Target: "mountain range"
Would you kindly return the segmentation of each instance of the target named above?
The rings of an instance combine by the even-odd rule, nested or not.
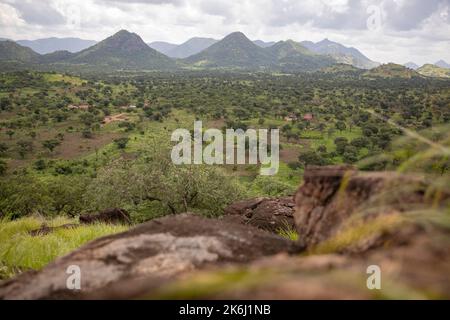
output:
[[[206,38],[194,37],[183,43],[179,45],[174,44],[166,42],[162,42],[160,41],[147,44],[152,48],[172,58],[182,59],[198,53],[218,42],[219,41],[211,38]]]
[[[450,68],[446,68],[440,67],[435,64],[426,64],[416,70],[416,71],[422,75],[429,77],[433,77],[450,78]]]
[[[98,43],[94,41],[71,38],[50,38],[31,41],[26,45],[36,48],[37,52],[26,46],[21,45],[22,41],[15,42],[0,38],[0,61],[24,65],[45,65],[49,68],[57,65],[97,67],[97,68],[119,70],[123,69],[138,70],[171,70],[177,68],[221,68],[280,71],[285,72],[297,72],[314,71],[325,68],[329,71],[331,66],[350,65],[363,69],[370,69],[380,65],[365,56],[357,49],[347,47],[327,39],[316,43],[307,41],[297,42],[290,40],[273,43],[259,40],[251,41],[241,31],[230,34],[220,41],[209,38],[193,38],[179,45],[162,42],[154,42],[147,45],[137,34],[122,30],[117,33]],[[426,74],[435,73],[439,76],[447,74],[436,69],[431,73],[429,65],[426,69]],[[435,64],[443,67],[450,67],[445,61],[440,61]],[[410,63],[410,69],[419,69],[417,65]],[[342,66],[334,69],[343,69]],[[58,50],[50,52],[53,48]]]
[[[443,68],[448,69],[450,69],[450,64],[443,60],[440,60],[438,61],[433,65]]]
[[[76,38],[54,38],[49,38],[33,40],[21,40],[15,41],[20,45],[31,48],[34,51],[40,54],[45,54],[52,53],[56,51],[68,51],[73,53],[81,51],[96,44],[98,42],[91,40],[87,40]]]
[[[371,60],[361,53],[358,49],[351,47],[347,47],[338,43],[325,39],[321,41],[316,43],[310,41],[306,41],[300,42],[303,46],[316,53],[330,56],[340,63],[349,64],[362,69],[370,69],[376,67],[380,65],[380,63]]]
[[[415,70],[419,69],[420,66],[413,62],[409,62],[405,64],[404,65],[404,66],[410,69]]]
[[[208,38],[194,37],[183,43],[179,45],[167,42],[159,41],[148,43],[149,46],[154,49],[172,58],[183,59],[193,55],[197,54],[211,46],[220,41],[212,38]],[[265,42],[261,40],[256,40],[252,42],[262,48],[266,48],[271,46],[275,44],[275,42]]]

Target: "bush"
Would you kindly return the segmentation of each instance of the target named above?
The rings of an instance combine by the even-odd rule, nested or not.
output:
[[[157,202],[164,208],[164,214],[172,214],[190,211],[197,211],[209,215],[220,215],[225,206],[232,202],[245,196],[245,191],[232,178],[228,177],[219,169],[215,167],[196,165],[177,166],[172,163],[169,150],[164,147],[154,146],[160,149],[145,153],[143,159],[133,160],[118,160],[113,164],[98,171],[97,176],[88,187],[85,196],[86,202],[93,211],[105,209],[109,207],[119,207],[128,209],[132,212],[146,203]]]
[[[3,160],[0,159],[0,176],[4,175],[6,173],[7,169],[7,163]]]
[[[255,187],[259,196],[263,195],[264,196],[282,196],[292,194],[294,193],[296,188],[286,183],[277,180],[272,177],[266,176],[258,176],[253,183],[253,187]]]
[[[83,211],[83,195],[85,191],[88,179],[86,177],[70,176],[62,176],[39,178],[26,174],[22,174],[0,180],[0,212],[1,216],[9,216],[13,218],[17,218],[36,213],[45,216],[53,216],[59,214],[77,215]]]
[[[303,165],[301,166],[306,167],[308,165],[314,165],[321,166],[326,165],[329,163],[328,159],[327,159],[320,154],[315,151],[309,150],[308,151],[304,151],[300,153],[299,158],[299,162]]]

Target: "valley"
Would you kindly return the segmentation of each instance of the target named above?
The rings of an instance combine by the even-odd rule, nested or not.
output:
[[[0,280],[0,298],[15,299],[81,298],[85,299],[146,298],[253,298],[251,290],[256,287],[256,298],[417,298],[448,298],[448,248],[450,113],[450,76],[445,61],[423,66],[373,62],[358,50],[327,39],[318,42],[285,40],[276,42],[252,41],[242,32],[234,32],[219,40],[196,37],[179,45],[160,41],[148,44],[137,34],[122,30],[99,42],[73,41],[70,50],[48,51],[66,42],[46,40],[37,43],[0,41]],[[212,139],[203,138],[213,131],[225,135],[228,129],[279,130],[279,162],[275,175],[261,175],[262,160],[248,161],[253,154],[249,142],[244,139],[244,163],[217,161],[214,165],[201,160],[211,149]],[[366,256],[387,266],[387,278],[393,283],[380,293],[368,292],[358,277],[366,271]],[[182,151],[199,155],[195,162],[175,163],[170,155],[177,142],[172,133],[181,128],[195,142],[194,124],[201,123],[202,141]],[[65,260],[85,266],[88,291],[73,292],[65,287]],[[266,149],[272,158],[278,155],[273,149],[272,138]],[[430,276],[424,272],[437,263],[437,271]],[[234,138],[226,141],[235,150],[239,144]],[[417,262],[418,253],[430,253]],[[39,54],[24,44],[38,48]],[[304,284],[309,290],[296,290]],[[121,290],[106,290],[111,285]],[[270,295],[273,287],[278,295]]]

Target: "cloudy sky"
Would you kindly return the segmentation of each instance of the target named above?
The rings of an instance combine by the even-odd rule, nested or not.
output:
[[[77,37],[87,39],[100,40],[123,28],[137,33],[147,42],[159,40],[180,43],[194,36],[220,38],[234,31],[243,31],[249,38],[270,41],[292,39],[298,41],[306,40],[319,41],[325,38],[358,48],[371,59],[382,62],[406,63],[410,60],[420,64],[443,59],[450,63],[450,0],[266,0],[68,0],[0,0],[0,37],[14,39],[34,39],[46,37]]]

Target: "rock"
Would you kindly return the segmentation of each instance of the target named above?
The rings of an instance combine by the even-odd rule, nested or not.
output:
[[[183,214],[154,220],[136,227],[126,232],[98,239],[65,256],[54,261],[39,272],[25,273],[0,285],[0,299],[30,299],[75,298],[89,297],[105,287],[119,285],[123,298],[129,297],[131,293],[124,291],[125,283],[141,283],[142,278],[154,285],[185,272],[191,271],[209,266],[230,263],[242,263],[281,252],[298,252],[293,242],[255,228],[202,217],[190,214]],[[78,266],[81,271],[81,290],[69,290],[66,286],[68,266]],[[115,291],[108,289],[109,294]],[[138,286],[131,288],[136,291]]]
[[[354,255],[331,254],[304,256],[281,254],[274,257],[264,257],[254,261],[245,266],[231,266],[217,270],[201,270],[188,274],[162,287],[152,289],[144,296],[156,299],[208,299],[231,300],[241,299],[248,300],[284,299],[288,300],[313,299],[450,299],[450,247],[439,239],[434,239],[432,234],[422,233],[410,239],[407,245],[379,248],[364,254]],[[381,289],[368,289],[367,282],[371,273],[367,273],[368,266],[379,266],[381,273]],[[200,291],[195,290],[200,284],[204,289]]]
[[[131,224],[131,218],[128,212],[123,209],[114,208],[112,209],[108,209],[98,213],[92,214],[84,214],[79,217],[80,223],[85,224],[99,223],[120,224]]]
[[[258,198],[250,199],[237,202],[230,205],[224,209],[224,214],[227,215],[237,215],[246,216],[246,215],[251,213],[261,202],[268,199],[269,198],[260,197]]]
[[[79,224],[65,224],[60,226],[54,227],[50,227],[44,223],[39,229],[33,230],[28,233],[32,236],[41,236],[46,235],[58,230],[65,229],[71,229],[76,228],[80,226]]]
[[[294,204],[293,197],[283,197],[281,198],[258,198],[241,201],[233,204],[229,206],[224,210],[225,214],[225,220],[230,221],[236,221],[244,224],[248,224],[271,232],[276,233],[283,229],[294,230],[295,228],[293,215],[294,209]]]
[[[296,204],[294,216],[296,226],[299,236],[300,242],[307,247],[312,247],[334,236],[346,226],[350,219],[358,220],[353,216],[357,215],[366,221],[380,215],[400,213],[412,206],[416,209],[426,206],[426,201],[424,196],[426,187],[422,179],[411,175],[405,176],[391,172],[381,173],[371,172],[367,173],[359,172],[348,166],[331,166],[329,167],[308,167],[304,175],[304,183],[298,190],[294,198]],[[370,249],[371,245],[366,245],[366,249]],[[395,218],[385,218],[393,221]],[[374,238],[373,243],[377,242]]]

